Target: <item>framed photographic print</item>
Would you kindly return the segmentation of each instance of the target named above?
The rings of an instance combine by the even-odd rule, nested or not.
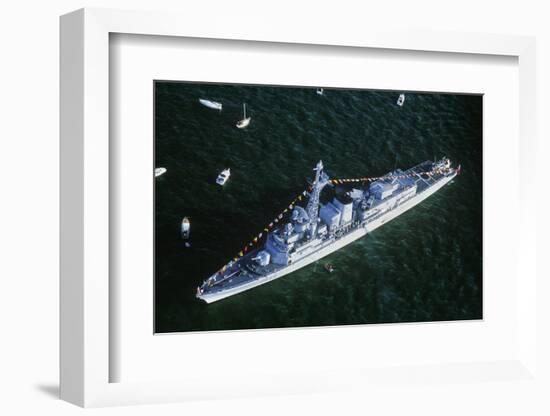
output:
[[[534,50],[532,38],[463,34],[389,33],[372,29],[360,35],[313,28],[304,39],[300,28],[242,26],[245,35],[234,35],[228,22],[206,32],[192,18],[166,14],[87,9],[62,17],[61,32],[61,202],[62,206],[61,317],[61,395],[66,401],[91,406],[371,388],[384,384],[463,380],[469,383],[528,380],[534,372],[535,306],[531,301],[537,276],[531,264],[533,218],[523,215],[533,185],[527,173],[533,156]],[[508,227],[510,217],[522,218],[520,227]],[[509,204],[500,204],[502,194],[508,195]]]

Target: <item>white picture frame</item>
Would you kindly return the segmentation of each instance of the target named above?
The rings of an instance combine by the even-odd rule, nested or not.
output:
[[[320,392],[337,389],[353,384],[357,389],[381,381],[387,383],[404,375],[393,369],[380,369],[367,373],[342,369],[333,371],[331,379],[321,381],[312,374],[281,373],[277,376],[251,382],[240,380],[222,393],[209,391],[205,388],[211,381],[206,378],[178,381],[144,382],[110,382],[109,364],[117,358],[109,348],[110,316],[109,204],[110,166],[109,147],[109,36],[113,33],[248,41],[278,42],[285,44],[330,45],[337,47],[375,48],[446,53],[516,56],[519,67],[519,122],[520,152],[519,156],[520,212],[530,213],[529,207],[534,205],[534,182],[528,171],[535,158],[535,42],[533,38],[520,36],[410,31],[386,31],[373,30],[327,32],[326,28],[313,26],[306,34],[300,27],[257,26],[243,22],[235,34],[235,23],[223,20],[205,30],[199,19],[175,14],[99,9],[83,9],[61,17],[61,358],[61,398],[84,407],[191,400],[198,398],[251,396],[274,393]],[[517,245],[518,265],[522,279],[517,296],[519,336],[519,355],[501,363],[486,362],[457,366],[447,363],[418,370],[422,378],[429,379],[443,372],[449,381],[454,378],[474,382],[480,382],[468,370],[474,372],[489,368],[517,376],[517,381],[537,376],[535,291],[537,276],[535,266],[535,215],[521,215]]]

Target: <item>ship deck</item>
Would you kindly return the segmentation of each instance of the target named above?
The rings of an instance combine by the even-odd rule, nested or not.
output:
[[[427,161],[405,171],[406,174],[410,174],[413,173],[419,175],[415,177],[415,182],[417,186],[417,193],[420,193],[433,185],[445,175],[439,173],[430,175],[425,173],[432,170],[432,162]]]

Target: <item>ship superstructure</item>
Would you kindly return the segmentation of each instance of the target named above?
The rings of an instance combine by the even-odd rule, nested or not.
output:
[[[303,192],[307,203],[304,208],[295,201],[302,201],[300,196],[278,217],[231,261],[207,279],[197,289],[196,297],[211,303],[269,282],[308,265],[351,243],[415,206],[450,182],[460,171],[460,167],[452,169],[450,159],[444,158],[438,161],[426,161],[405,171],[398,169],[376,178],[343,179],[332,179],[325,173],[323,164],[320,160],[315,169],[315,178],[308,191]],[[321,193],[326,186],[333,187],[335,196],[329,202],[321,203]]]

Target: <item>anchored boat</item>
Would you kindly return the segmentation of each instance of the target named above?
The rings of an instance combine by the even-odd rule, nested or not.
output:
[[[199,99],[199,101],[202,105],[207,107],[213,109],[221,111],[222,109],[222,105],[221,103],[205,99]]]
[[[160,168],[155,168],[155,177],[158,177],[162,175],[167,172],[167,169],[163,167],[158,167]]]
[[[188,217],[184,217],[181,224],[181,235],[182,239],[187,240],[189,239],[190,233],[190,222]]]
[[[247,119],[246,114],[246,103],[244,103],[243,106],[243,119],[242,119],[236,123],[236,127],[240,129],[247,127],[249,124],[251,119],[249,116]]]
[[[216,180],[216,182],[217,184],[222,186],[226,183],[230,176],[230,169],[228,168],[226,169],[224,169],[218,176]]]
[[[397,101],[397,105],[401,107],[403,106],[405,99],[405,94],[400,94]]]
[[[452,169],[450,159],[444,158],[438,161],[426,161],[405,171],[398,169],[388,173],[384,176],[352,179],[329,179],[320,160],[317,165],[315,179],[308,190],[301,194],[235,257],[207,279],[197,288],[196,297],[208,303],[217,301],[272,281],[310,264],[342,248],[402,214],[438,191],[460,173],[460,166]],[[320,203],[321,192],[326,186],[335,187],[336,197],[325,205]],[[300,205],[301,201],[307,199],[306,206]]]

